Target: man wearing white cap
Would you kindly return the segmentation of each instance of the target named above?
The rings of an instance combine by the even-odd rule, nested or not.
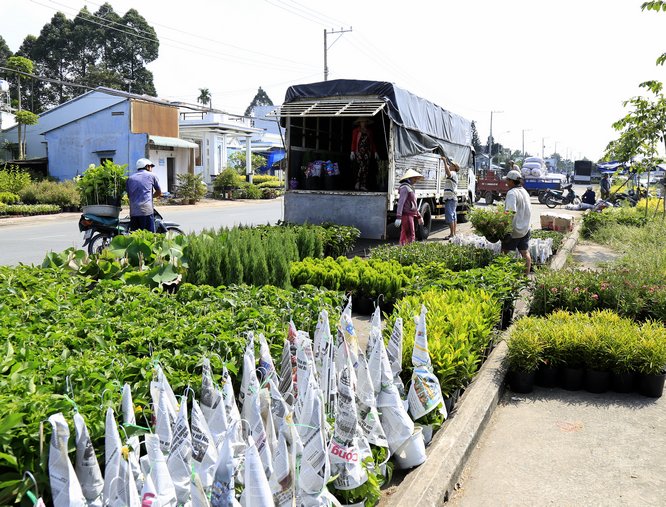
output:
[[[531,257],[529,251],[529,247],[531,216],[531,208],[530,197],[527,191],[522,187],[522,177],[520,172],[516,170],[511,170],[504,178],[507,182],[509,189],[506,195],[505,202],[505,211],[513,212],[512,231],[503,239],[501,244],[502,252],[506,253],[518,249],[520,254],[526,262],[526,273],[529,274],[531,267]]]
[[[422,223],[422,218],[418,210],[414,185],[418,180],[423,179],[423,175],[412,169],[408,169],[400,179],[401,184],[399,188],[399,197],[396,215],[395,226],[401,229],[400,240],[400,245],[404,245],[415,241],[415,232],[414,219],[418,218],[419,222]]]
[[[136,163],[137,172],[128,177],[126,186],[130,207],[130,230],[135,230],[142,229],[155,232],[153,198],[162,196],[162,194],[158,179],[152,172],[154,165],[148,158],[140,158]]]

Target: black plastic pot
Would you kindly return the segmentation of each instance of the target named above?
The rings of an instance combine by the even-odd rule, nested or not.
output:
[[[647,397],[658,398],[662,396],[665,382],[666,380],[666,373],[659,374],[639,374],[637,380],[638,387],[637,389],[639,393]]]
[[[634,391],[634,382],[635,378],[634,374],[630,372],[616,373],[615,372],[611,374],[611,389],[616,392],[621,393],[628,393]]]
[[[536,371],[529,372],[519,371],[514,371],[509,373],[509,387],[513,392],[520,393],[528,393],[532,392],[536,375]]]
[[[372,315],[375,307],[372,299],[366,296],[361,295],[352,300],[352,306],[355,312],[362,315]]]
[[[558,387],[560,383],[560,369],[552,366],[542,365],[537,371],[535,382],[538,385],[542,387],[551,388]]]
[[[584,383],[585,390],[592,393],[603,393],[609,390],[611,376],[610,372],[590,369],[585,370]]]
[[[448,415],[449,414],[450,415],[455,405],[455,401],[452,395],[444,398],[444,404]]]
[[[510,325],[512,321],[514,310],[514,302],[505,300],[503,304],[500,327],[503,330],[507,329]]]
[[[584,370],[581,368],[564,367],[562,370],[561,385],[564,389],[574,391],[582,389],[583,384]]]

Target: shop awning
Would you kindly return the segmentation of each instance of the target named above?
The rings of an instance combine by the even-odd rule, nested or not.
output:
[[[352,117],[367,116],[373,116],[380,112],[386,105],[385,100],[356,100],[347,98],[339,100],[319,100],[301,101],[282,104],[266,116],[287,117],[339,117],[348,116]]]
[[[178,138],[170,137],[149,135],[149,143],[158,146],[170,147],[177,148],[196,148],[198,145],[195,143]]]

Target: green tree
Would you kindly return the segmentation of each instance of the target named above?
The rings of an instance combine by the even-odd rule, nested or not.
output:
[[[474,149],[477,154],[481,154],[483,149],[483,145],[481,143],[477,129],[474,121],[472,121],[471,126],[472,146],[473,144]]]
[[[619,137],[608,144],[604,156],[604,160],[617,160],[623,162],[631,162],[633,168],[640,172],[644,172],[653,169],[655,165],[665,160],[659,153],[662,146],[666,147],[666,98],[663,93],[663,83],[656,81],[648,81],[640,84],[640,87],[650,91],[653,96],[648,98],[640,96],[633,97],[622,104],[626,107],[630,107],[631,111],[625,116],[613,124],[613,128],[619,132]]]
[[[666,11],[666,1],[662,0],[654,0],[650,1],[645,1],[641,6],[642,11],[643,10]],[[666,53],[662,53],[657,59],[657,65],[663,65],[666,61]]]
[[[35,114],[26,110],[20,110],[15,113],[15,118],[18,125],[19,147],[19,160],[24,160],[26,155],[26,138],[27,128],[23,127],[37,124],[39,117]]]
[[[209,105],[209,108],[212,109],[212,101],[211,94],[208,88],[200,88],[199,91],[200,93],[198,99],[197,97],[197,102],[198,102],[205,106],[205,105]]]
[[[0,34],[0,66],[5,67],[8,59],[13,55],[4,38]],[[0,71],[0,78],[7,79],[5,71]]]
[[[25,112],[30,114],[22,114],[21,77],[22,74],[32,74],[33,70],[33,62],[26,58],[19,56],[13,56],[7,59],[7,67],[17,72],[15,74],[18,84],[17,88],[18,92],[18,103],[16,116],[17,124],[17,139],[19,147],[19,159],[22,160],[25,158],[25,130],[24,125],[32,125],[37,123],[36,116],[28,111]]]
[[[252,101],[248,107],[245,111],[245,116],[250,116],[254,108],[258,106],[270,106],[274,105],[272,101],[268,96],[266,92],[260,86],[255,96]]]
[[[64,81],[71,80],[74,61],[71,41],[73,24],[63,13],[57,12],[52,18],[42,29],[34,44],[30,58],[34,61],[38,74],[62,82],[45,83],[40,93],[38,105],[40,111],[44,110],[69,100],[75,96],[74,89],[62,83]]]
[[[229,156],[229,166],[237,171],[240,175],[246,175],[246,155],[245,151],[236,151]],[[265,165],[266,163],[266,157],[252,153],[251,156],[251,164],[252,174],[256,173],[257,169]]]

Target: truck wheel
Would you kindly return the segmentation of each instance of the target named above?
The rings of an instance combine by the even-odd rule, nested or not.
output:
[[[426,240],[429,236],[431,228],[432,217],[429,203],[423,202],[419,211],[423,219],[423,225],[416,223],[416,239],[421,241]]]
[[[492,192],[491,191],[487,191],[484,196],[485,201],[486,205],[492,205],[494,201],[494,196]]]

